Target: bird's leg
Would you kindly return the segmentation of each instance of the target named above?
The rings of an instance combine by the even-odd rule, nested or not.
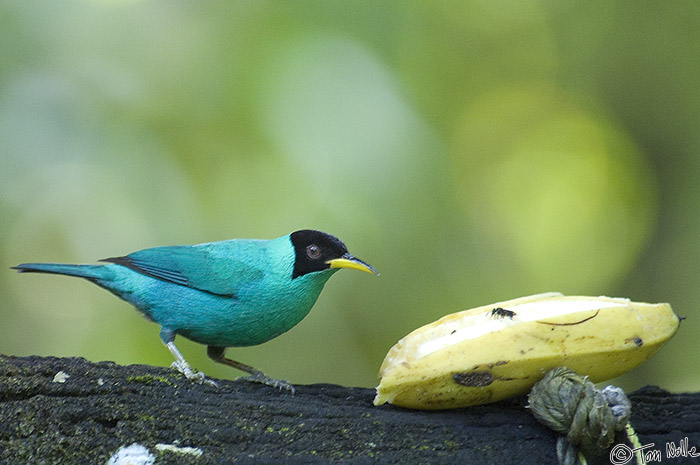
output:
[[[206,384],[218,388],[218,384],[212,380],[208,379],[202,371],[195,372],[186,361],[173,342],[166,343],[166,345],[176,359],[171,366],[176,369],[185,376],[189,380],[201,384]]]
[[[216,362],[224,364],[245,372],[249,374],[250,376],[239,378],[244,380],[261,383],[273,387],[290,391],[292,395],[296,392],[292,384],[286,381],[272,378],[267,376],[262,372],[248,365],[229,359],[225,357],[225,347],[215,346],[208,346],[207,351],[207,355]]]
[[[171,366],[176,369],[185,376],[189,380],[201,384],[206,384],[216,388],[218,388],[218,384],[212,380],[206,378],[203,372],[195,372],[186,361],[174,343],[174,333],[171,331],[163,329],[161,332],[161,338],[176,360]]]

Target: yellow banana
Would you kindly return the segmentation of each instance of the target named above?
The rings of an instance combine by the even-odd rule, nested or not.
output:
[[[596,382],[619,376],[651,357],[678,330],[679,320],[668,303],[653,304],[633,302],[624,298],[564,296],[558,293],[549,293],[515,299],[451,314],[413,331],[390,349],[380,369],[380,382],[374,404],[388,403],[409,408],[426,409],[456,408],[488,403],[525,393],[552,368],[566,366]]]

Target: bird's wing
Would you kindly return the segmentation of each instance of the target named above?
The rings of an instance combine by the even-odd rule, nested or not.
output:
[[[212,253],[212,247],[186,246],[171,246],[146,249],[121,257],[108,258],[100,261],[110,262],[121,265],[148,276],[217,295],[228,297],[235,297],[238,290],[241,286],[256,280],[262,279],[264,272],[263,268],[230,257],[236,253],[234,249],[232,254],[225,254],[226,244],[220,243],[218,253]]]

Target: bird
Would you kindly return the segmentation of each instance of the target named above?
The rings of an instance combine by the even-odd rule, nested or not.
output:
[[[234,239],[191,245],[164,246],[144,249],[127,255],[98,260],[107,264],[24,263],[11,268],[20,272],[49,273],[83,278],[96,284],[136,307],[146,318],[160,325],[160,338],[176,360],[171,365],[192,382],[217,386],[217,383],[191,368],[173,341],[178,335],[207,346],[207,355],[214,361],[248,373],[245,379],[294,392],[293,384],[269,377],[259,370],[225,356],[226,348],[258,345],[275,338],[298,324],[310,311],[328,279],[341,268],[353,269],[378,274],[372,266],[350,254],[343,242],[333,235],[313,229],[304,229],[273,239]]]

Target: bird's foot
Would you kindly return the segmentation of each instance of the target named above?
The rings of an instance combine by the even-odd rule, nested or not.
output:
[[[176,361],[171,364],[171,367],[175,369],[185,376],[189,381],[194,382],[198,384],[205,384],[213,387],[218,389],[218,384],[212,380],[206,377],[204,373],[200,371],[195,373],[188,364],[182,364]]]
[[[288,390],[293,396],[295,393],[295,389],[293,385],[287,381],[283,380],[275,379],[267,376],[261,373],[257,373],[251,375],[237,378],[237,380],[240,380],[264,384],[281,390]]]

